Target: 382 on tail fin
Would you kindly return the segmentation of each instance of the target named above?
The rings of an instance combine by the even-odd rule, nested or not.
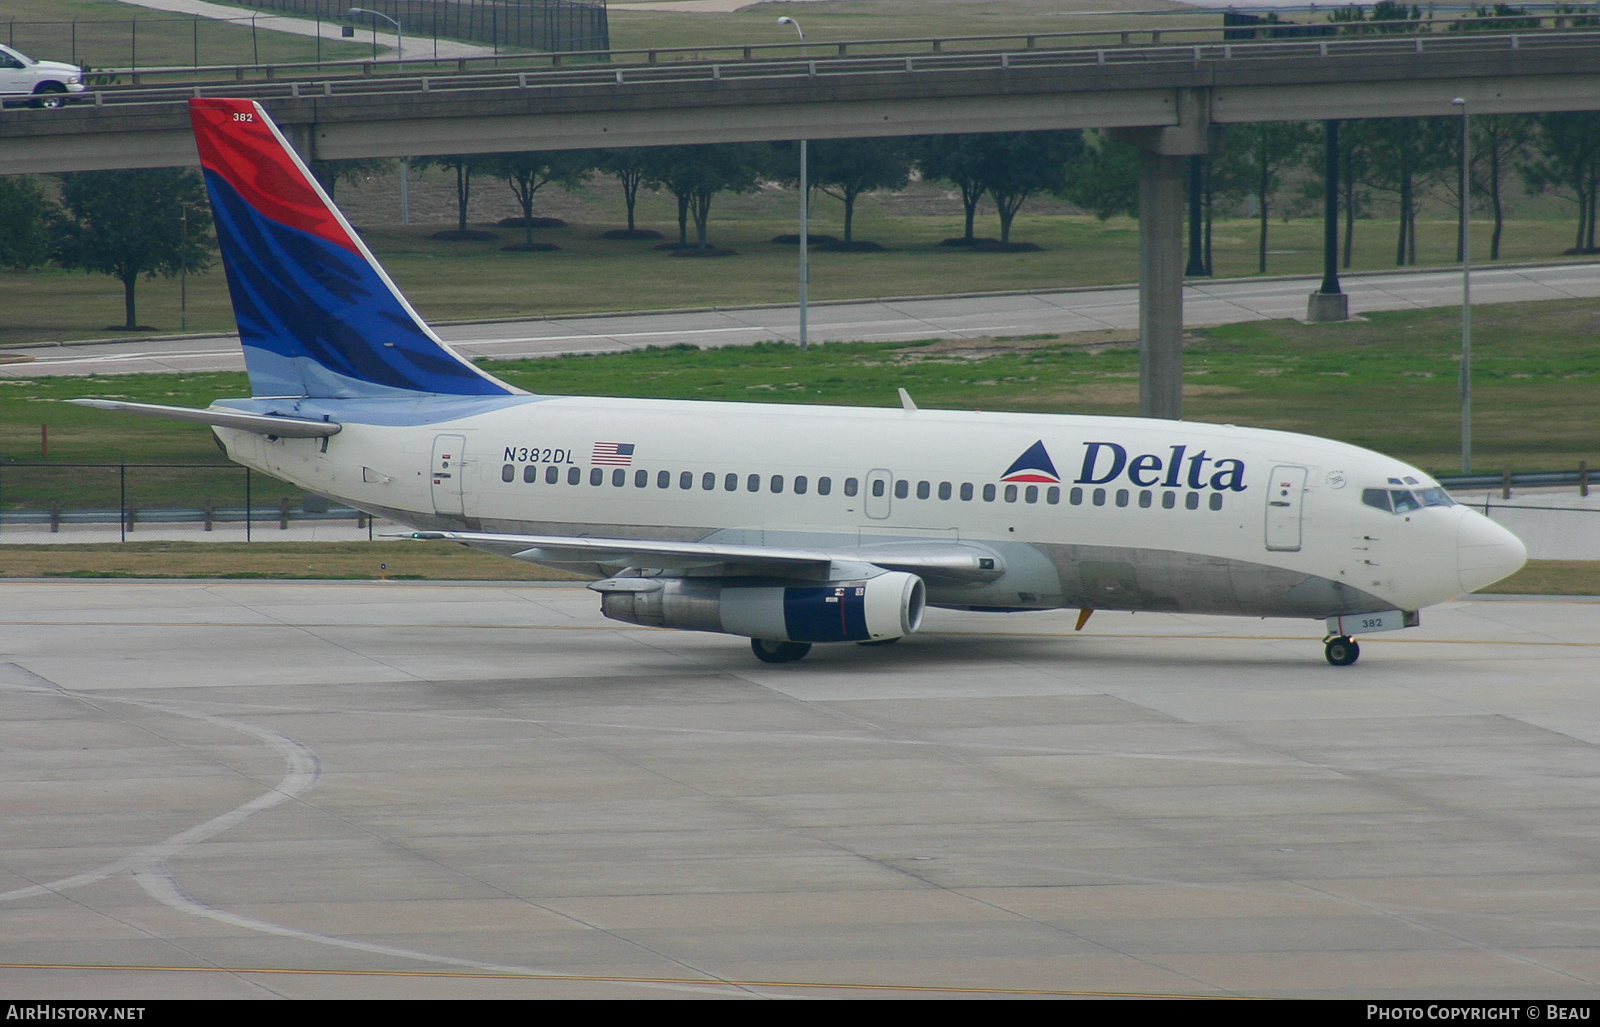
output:
[[[443,343],[417,315],[260,106],[250,99],[191,99],[191,119],[215,217],[216,229],[253,392],[255,396],[372,397],[424,394],[505,395],[519,391],[478,370]]]

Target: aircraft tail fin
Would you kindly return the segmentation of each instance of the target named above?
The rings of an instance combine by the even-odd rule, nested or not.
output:
[[[476,368],[441,342],[409,304],[258,103],[245,99],[191,99],[191,118],[215,218],[217,235],[254,395],[344,398],[427,394],[504,395],[520,392]]]

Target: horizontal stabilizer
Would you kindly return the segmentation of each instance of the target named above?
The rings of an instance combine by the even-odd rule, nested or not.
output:
[[[74,404],[99,409],[131,413],[229,428],[265,435],[292,438],[328,437],[340,432],[342,426],[337,422],[313,421],[269,415],[262,415],[212,409],[200,409],[97,399],[74,399],[66,401]]]

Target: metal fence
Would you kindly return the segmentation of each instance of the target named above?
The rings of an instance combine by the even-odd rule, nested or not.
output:
[[[169,464],[0,462],[0,541],[18,541],[17,535],[59,534],[63,528],[99,527],[108,534],[114,524],[117,540],[124,541],[158,525],[191,525],[205,532],[225,525],[243,529],[246,542],[262,536],[263,529],[287,530],[295,522],[344,521],[371,534],[372,518],[360,510],[338,505],[236,464]]]
[[[577,0],[366,0],[359,6],[399,21],[405,35],[444,37],[488,43],[493,46],[551,51],[589,51],[610,49],[607,11],[603,0],[584,2]],[[352,22],[348,0],[237,0],[242,6],[332,21]]]

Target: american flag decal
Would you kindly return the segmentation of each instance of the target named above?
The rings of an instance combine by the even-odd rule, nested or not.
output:
[[[594,445],[590,462],[597,465],[630,466],[636,445],[629,443],[599,442]]]

